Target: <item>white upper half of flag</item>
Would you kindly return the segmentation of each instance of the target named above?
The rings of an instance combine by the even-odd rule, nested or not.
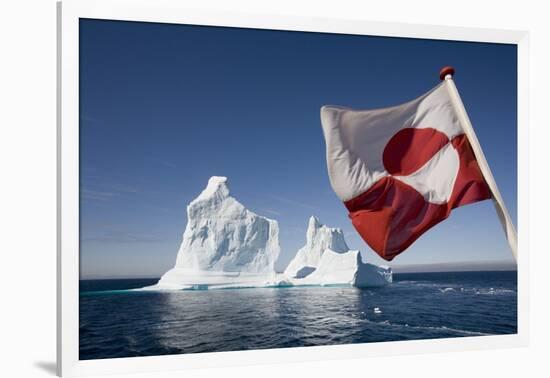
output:
[[[344,107],[328,105],[321,108],[321,121],[327,148],[327,164],[331,184],[338,197],[344,202],[354,198],[368,190],[380,179],[390,174],[384,165],[383,155],[388,143],[397,133],[406,128],[414,128],[418,129],[429,128],[434,129],[446,135],[449,141],[455,137],[464,133],[454,108],[445,82],[442,83],[423,95],[407,103],[393,107],[371,110],[356,110]],[[449,144],[437,151],[432,158],[416,171],[406,175],[393,175],[398,179],[413,187],[432,203],[444,203],[449,199],[459,165],[458,155],[453,147]]]

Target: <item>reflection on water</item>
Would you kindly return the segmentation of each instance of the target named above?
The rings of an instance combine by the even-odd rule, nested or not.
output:
[[[274,345],[281,347],[303,345],[317,345],[322,342],[330,342],[340,336],[338,330],[344,330],[354,326],[361,320],[356,314],[364,297],[359,290],[334,288],[326,289],[313,289],[267,289],[245,290],[225,290],[206,292],[182,292],[166,295],[166,310],[160,317],[160,324],[156,331],[163,345],[190,352],[199,351],[268,348]],[[202,309],[182,320],[181,313],[189,312],[189,308]]]

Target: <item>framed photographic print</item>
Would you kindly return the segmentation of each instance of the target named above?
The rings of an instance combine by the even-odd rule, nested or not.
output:
[[[63,376],[147,371],[327,359],[524,345],[527,339],[527,217],[522,194],[527,180],[526,68],[528,35],[524,32],[373,23],[354,20],[318,19],[184,9],[175,1],[82,1],[58,4],[58,163],[59,229],[58,258],[58,373]]]

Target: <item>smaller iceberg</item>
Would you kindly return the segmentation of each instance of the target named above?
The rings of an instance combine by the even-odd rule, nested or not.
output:
[[[343,253],[349,250],[341,230],[336,228],[330,228],[321,224],[315,216],[310,216],[308,227],[306,234],[306,245],[299,250],[294,258],[289,264],[284,273],[287,277],[294,278],[303,278],[314,272],[319,265],[323,255],[326,250],[330,250],[339,253]]]
[[[306,245],[299,250],[294,259],[290,262],[284,274],[294,286],[305,285],[342,285],[358,287],[370,287],[383,286],[392,282],[392,268],[364,263],[358,250],[350,250],[346,244],[342,230],[337,228],[331,228],[321,224],[318,219],[312,216],[309,221],[306,237]]]

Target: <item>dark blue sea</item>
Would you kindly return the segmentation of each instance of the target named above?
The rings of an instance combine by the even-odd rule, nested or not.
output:
[[[516,272],[453,272],[449,273],[426,273],[394,274],[394,283],[384,288],[363,289],[332,287],[238,289],[165,292],[126,291],[156,283],[158,279],[80,280],[80,359],[92,359],[273,348],[379,342],[401,340],[447,338],[517,333],[517,287]]]

